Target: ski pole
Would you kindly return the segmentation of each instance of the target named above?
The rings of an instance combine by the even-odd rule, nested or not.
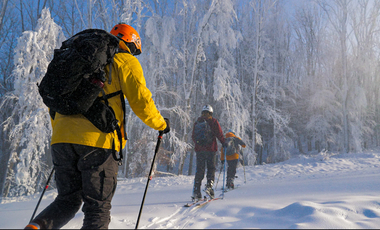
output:
[[[227,165],[226,158],[226,154],[224,154],[224,165],[223,180],[223,185],[222,189],[223,187],[222,194],[222,199],[224,199],[225,185],[225,180],[226,178],[225,179],[226,174],[225,176],[226,172],[226,163]],[[224,148],[224,153],[226,153],[226,148]]]
[[[29,223],[33,221],[31,220],[33,220],[37,210],[39,206],[43,196],[45,192],[49,186],[50,181],[52,176],[55,169],[54,166],[49,176],[46,184],[43,191],[42,192],[38,202],[35,209],[29,222]]]
[[[142,211],[145,200],[146,195],[150,180],[152,179],[152,176],[151,176],[153,169],[157,152],[158,152],[161,143],[163,132],[164,131],[159,131],[158,139],[157,142],[154,155],[153,158],[150,170],[147,181],[146,185],[145,190],[139,212],[138,217],[136,224],[135,229],[138,229],[138,227]]]
[[[215,187],[215,190],[217,190],[217,187],[218,183],[222,170],[222,166],[223,168],[222,164],[220,167],[220,171],[218,177]]]
[[[245,163],[243,154],[241,154],[243,159],[243,164],[244,178],[244,182],[246,185],[246,178],[245,167]],[[243,153],[242,149],[241,152],[242,153]]]

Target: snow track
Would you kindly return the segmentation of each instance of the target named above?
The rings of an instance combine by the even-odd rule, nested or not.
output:
[[[377,152],[342,154],[333,154],[321,153],[315,156],[299,156],[278,164],[269,164],[245,168],[248,183],[244,184],[243,168],[238,168],[235,184],[240,184],[240,188],[227,193],[223,200],[212,202],[200,208],[192,207],[182,207],[185,203],[190,201],[194,176],[187,176],[152,178],[140,221],[140,228],[147,229],[215,229],[268,228],[272,229],[297,228],[304,228],[308,229],[321,228],[327,229],[336,228],[377,229],[380,225],[380,151]],[[145,186],[145,178],[120,179],[112,204],[110,229],[131,229],[135,226]],[[0,227],[4,229],[22,229],[29,220],[39,197],[38,194],[30,197],[3,199],[0,208]],[[82,226],[83,214],[80,210],[73,219],[63,229],[77,229]],[[53,201],[56,194],[56,190],[49,190],[45,195],[40,206],[39,212]],[[218,190],[217,195],[222,191]]]

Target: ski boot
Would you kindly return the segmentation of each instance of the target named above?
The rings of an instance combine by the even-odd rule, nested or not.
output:
[[[200,184],[198,185],[199,184],[195,184],[193,190],[192,201],[198,201],[202,199],[202,195],[200,189]]]
[[[40,226],[38,224],[34,223],[30,223],[23,229],[40,229]]]
[[[213,185],[213,181],[211,180],[207,182],[206,189],[205,191],[208,196],[212,199],[214,199],[214,194]]]
[[[191,197],[193,202],[197,201],[202,200],[202,196],[201,192],[196,192],[198,193],[193,193],[192,197]]]
[[[228,178],[227,181],[226,185],[227,189],[234,189],[234,180],[232,178]]]

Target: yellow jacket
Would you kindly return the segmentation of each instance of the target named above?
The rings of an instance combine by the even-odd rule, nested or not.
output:
[[[234,137],[239,139],[239,141],[238,141],[240,145],[244,148],[246,147],[245,143],[242,141],[241,140],[241,139],[231,132],[227,132],[229,133],[226,133],[225,138]],[[239,154],[237,153],[233,153],[235,154],[229,155],[226,156],[226,160],[235,160],[239,159]],[[221,151],[221,155],[220,160],[223,161],[224,161],[224,148],[222,148]]]
[[[146,82],[144,77],[142,68],[137,58],[130,54],[122,52],[115,55],[112,67],[112,82],[109,86],[108,80],[105,83],[104,90],[107,95],[121,90],[127,99],[132,110],[146,125],[156,130],[164,130],[166,127],[166,122],[157,109],[152,98],[152,94],[146,86]],[[53,130],[51,144],[62,143],[68,143],[77,144],[108,149],[112,149],[112,143],[115,139],[115,150],[120,149],[120,143],[118,139],[116,131],[113,133],[104,133],[99,130],[81,114],[77,115],[64,115],[56,113],[55,118],[52,122]],[[124,116],[120,96],[116,96],[108,99],[109,104],[113,109],[123,133]],[[123,137],[122,146],[124,147],[126,142],[125,137]],[[109,65],[106,69],[108,79]]]

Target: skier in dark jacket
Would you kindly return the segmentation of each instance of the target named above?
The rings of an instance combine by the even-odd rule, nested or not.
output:
[[[223,144],[225,143],[223,132],[217,119],[212,117],[213,113],[213,108],[209,105],[205,105],[202,110],[202,114],[201,115],[194,124],[192,135],[192,138],[195,144],[196,160],[196,172],[194,182],[193,195],[193,199],[202,199],[201,188],[201,184],[204,177],[205,171],[206,166],[207,168],[207,179],[206,192],[212,199],[214,196],[214,192],[213,188],[215,173],[215,155],[218,150],[216,138]],[[204,145],[197,143],[196,136],[195,127],[198,121],[199,122],[203,121],[206,120],[211,130],[211,142]]]

